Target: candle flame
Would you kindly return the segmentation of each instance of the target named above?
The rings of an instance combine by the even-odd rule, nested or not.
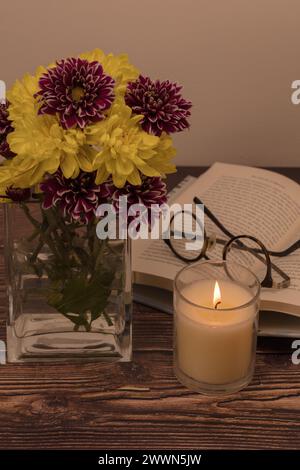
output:
[[[215,283],[213,299],[213,303],[215,310],[221,302],[221,293],[219,285],[217,281]]]

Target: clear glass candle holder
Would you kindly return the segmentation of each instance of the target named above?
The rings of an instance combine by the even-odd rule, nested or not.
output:
[[[209,394],[226,394],[233,393],[247,386],[253,377],[255,362],[259,306],[260,284],[256,276],[248,269],[234,262],[209,260],[192,264],[182,269],[176,276],[174,292],[174,370],[179,381],[187,387],[200,393]]]

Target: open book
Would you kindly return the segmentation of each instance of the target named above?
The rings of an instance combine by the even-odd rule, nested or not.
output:
[[[289,178],[267,170],[228,164],[216,163],[199,178],[188,177],[177,190],[171,192],[170,202],[192,203],[194,196],[198,196],[202,201],[232,233],[253,235],[262,241],[268,249],[278,251],[285,249],[300,238],[300,186]],[[174,256],[163,240],[134,240],[133,245],[133,266],[135,287],[134,294],[136,300],[164,311],[172,313],[172,291],[175,274],[186,264]],[[262,289],[261,298],[261,309],[265,312],[260,317],[260,333],[265,335],[292,336],[300,334],[300,249],[286,257],[271,259],[275,264],[291,277],[291,285],[287,289]],[[210,220],[206,217],[205,222],[206,231],[224,237]],[[221,259],[222,249],[219,244],[209,254],[210,258]]]

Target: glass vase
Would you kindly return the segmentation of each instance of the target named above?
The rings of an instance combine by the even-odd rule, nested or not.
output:
[[[55,210],[43,210],[39,201],[27,203],[10,203],[4,205],[5,218],[5,254],[9,303],[9,316],[7,324],[7,340],[8,362],[81,361],[85,360],[108,361],[130,361],[132,350],[132,293],[130,240],[111,239],[101,240],[96,235],[96,219],[86,224],[69,223]]]

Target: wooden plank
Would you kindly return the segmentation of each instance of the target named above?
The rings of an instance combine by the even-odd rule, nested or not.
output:
[[[10,365],[2,369],[0,384],[0,448],[73,448],[77,446],[81,448],[197,448],[298,448],[300,436],[299,388],[299,369],[287,361],[274,357],[271,363],[268,356],[259,355],[256,373],[253,382],[246,390],[232,396],[216,398],[204,397],[189,391],[180,385],[173,376],[171,352],[144,352],[135,352],[133,363],[110,365],[91,364],[79,365],[20,366]]]

